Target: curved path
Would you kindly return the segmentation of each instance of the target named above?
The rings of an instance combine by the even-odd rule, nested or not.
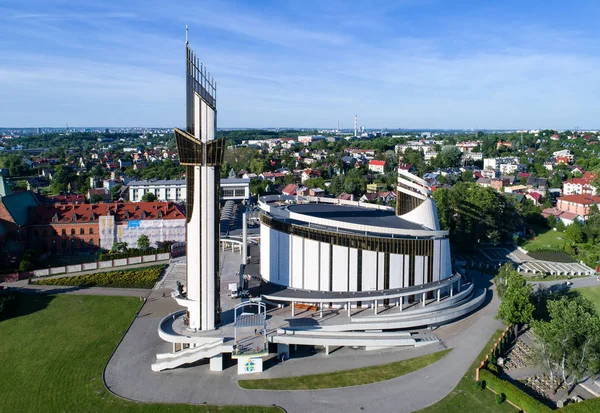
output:
[[[468,318],[436,330],[436,334],[443,339],[443,345],[426,346],[419,349],[370,352],[345,349],[337,355],[324,356],[320,354],[306,358],[293,358],[285,363],[275,365],[260,377],[268,377],[302,375],[331,370],[351,369],[367,365],[382,364],[437,351],[444,346],[454,350],[439,361],[416,372],[387,381],[357,387],[309,391],[277,391],[243,390],[237,384],[238,377],[234,366],[218,373],[209,372],[206,365],[188,367],[157,373],[151,371],[150,366],[155,360],[155,352],[168,351],[168,344],[160,340],[156,332],[157,324],[161,317],[176,308],[170,299],[148,300],[108,364],[105,371],[106,383],[110,390],[121,396],[139,401],[198,404],[279,405],[291,413],[317,412],[411,412],[431,405],[442,399],[453,389],[496,330],[504,326],[495,318],[498,302],[490,290],[486,305]],[[479,287],[490,287],[489,278],[476,277]],[[162,295],[162,290],[155,290],[151,297]]]

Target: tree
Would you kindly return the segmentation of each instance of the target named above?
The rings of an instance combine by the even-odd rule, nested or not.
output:
[[[116,242],[118,243],[114,243],[111,249],[111,253],[119,253],[126,252],[128,249],[128,243],[126,242]]]
[[[140,236],[137,241],[138,248],[145,250],[149,248],[150,246],[150,241],[147,235],[144,234]]]
[[[96,204],[102,202],[103,198],[101,195],[97,194],[92,194],[90,198],[90,202],[93,204]]]
[[[263,173],[265,169],[265,163],[262,159],[258,158],[254,158],[256,159],[252,159],[249,165],[249,168],[251,172],[257,174],[255,175],[259,175]]]
[[[534,309],[535,308],[532,302],[532,287],[517,271],[513,270],[508,275],[506,288],[496,317],[502,319],[505,323],[514,325],[516,335],[518,331],[517,325],[531,322]]]
[[[596,312],[593,303],[578,295],[574,297],[564,297],[559,300],[552,300],[547,302],[549,321],[542,320],[533,322],[533,330],[540,343],[540,357],[552,378],[556,371],[561,375],[563,382],[569,386],[575,386],[583,377],[597,372],[600,367],[600,318]]]
[[[502,299],[507,288],[508,284],[508,278],[515,270],[511,263],[508,262],[502,265],[493,280],[496,287],[496,291],[501,299]]]
[[[76,176],[73,171],[72,167],[62,166],[58,166],[55,171],[52,177],[52,181],[51,186],[52,190],[56,193],[66,191],[68,184],[74,180]]]
[[[25,175],[27,168],[24,161],[23,157],[17,154],[9,154],[0,158],[0,166],[7,169],[9,176],[16,176]]]
[[[567,226],[565,230],[565,234],[572,242],[577,243],[582,243],[584,240],[583,234],[581,226],[578,222],[573,222],[573,223]]]
[[[466,170],[462,172],[461,176],[461,180],[464,182],[472,182],[474,181],[474,177],[473,172],[469,170]]]
[[[304,183],[305,186],[311,188],[319,188],[323,189],[325,186],[325,182],[323,178],[321,177],[316,177],[318,178],[313,178],[307,179]]]
[[[157,196],[154,193],[150,192],[145,192],[141,199],[144,202],[153,202],[157,200]]]

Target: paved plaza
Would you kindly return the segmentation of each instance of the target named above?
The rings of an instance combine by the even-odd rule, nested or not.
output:
[[[291,352],[291,359],[282,364],[273,356],[265,361],[265,372],[255,376],[248,375],[240,378],[276,378],[337,371],[393,362],[435,352],[445,348],[453,348],[452,352],[436,363],[418,371],[388,381],[350,388],[308,391],[277,391],[243,390],[237,384],[238,377],[235,362],[226,357],[225,370],[221,372],[209,372],[208,359],[180,368],[157,373],[150,370],[157,353],[170,351],[170,344],[163,341],[157,335],[158,322],[166,315],[181,308],[169,296],[174,281],[168,277],[182,277],[181,264],[185,260],[175,259],[166,276],[152,293],[108,364],[105,373],[106,383],[110,390],[118,395],[138,401],[201,404],[279,405],[289,412],[410,412],[431,405],[447,395],[454,387],[494,332],[503,325],[494,318],[498,304],[489,291],[487,301],[481,309],[465,319],[440,327],[433,332],[442,341],[424,347],[367,351],[344,347],[334,351],[328,356],[321,349]],[[222,256],[221,268],[222,278],[221,287],[224,312],[240,301],[227,296],[227,283],[237,281],[235,274],[241,262],[241,255],[226,251]],[[477,275],[475,281],[478,288],[491,288],[490,277]],[[247,267],[247,274],[257,270],[255,261]],[[295,315],[299,318],[316,315],[310,312]],[[251,248],[250,255],[259,256]],[[168,296],[162,299],[163,292]]]

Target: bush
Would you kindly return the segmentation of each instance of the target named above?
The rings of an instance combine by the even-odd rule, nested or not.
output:
[[[480,372],[480,377],[485,379],[489,387],[496,392],[505,395],[505,400],[508,400],[516,405],[520,408],[529,413],[548,413],[552,411],[551,409],[539,401],[535,399],[508,381],[503,380],[496,376],[488,370],[482,369]]]
[[[495,396],[495,401],[497,405],[502,404],[506,399],[506,397],[504,393],[497,393]]]
[[[159,265],[150,267],[122,270],[110,271],[86,275],[67,277],[45,279],[32,282],[32,284],[41,285],[57,285],[62,286],[99,287],[126,288],[139,288],[148,289],[153,288],[161,273],[167,265]]]
[[[485,388],[485,381],[481,380],[475,382],[475,389],[482,390],[486,389]]]
[[[10,314],[17,306],[18,301],[15,293],[3,293],[0,297],[0,320],[7,318]]]
[[[116,259],[128,258],[147,255],[158,254],[163,253],[170,252],[170,248],[165,248],[163,249],[151,249],[147,250],[135,249],[130,249],[126,252],[112,253],[112,252],[100,254],[98,260],[99,261],[106,261]]]
[[[500,374],[499,373],[499,369],[497,365],[493,363],[489,363],[487,366],[487,369],[496,375]]]

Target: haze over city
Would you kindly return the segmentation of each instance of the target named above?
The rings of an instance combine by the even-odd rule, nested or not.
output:
[[[454,2],[434,1],[368,2],[316,1],[288,2],[265,1],[247,2],[223,1],[184,2],[132,1],[127,2],[21,1],[5,0],[0,7],[3,20],[0,30],[0,97],[0,127],[106,126],[168,126],[184,124],[184,81],[182,75],[186,23],[198,54],[218,81],[219,127],[335,127],[339,117],[342,128],[351,128],[356,113],[361,125],[373,128],[471,128],[492,129],[547,128],[568,129],[597,127],[598,57],[597,1],[577,2],[577,9],[562,1],[506,2],[490,5],[474,1]]]

